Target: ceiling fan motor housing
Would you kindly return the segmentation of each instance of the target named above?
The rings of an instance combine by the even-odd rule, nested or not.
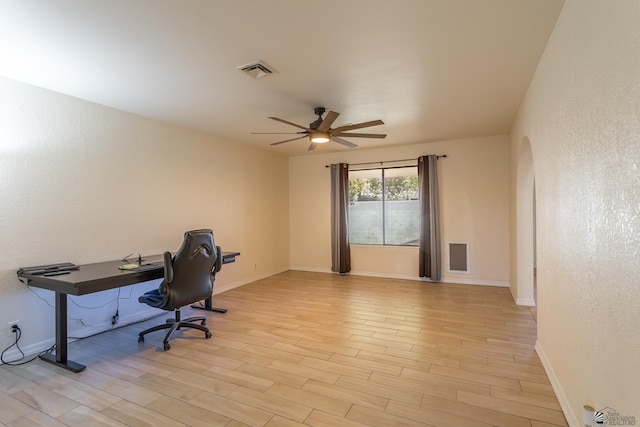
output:
[[[324,107],[316,107],[314,110],[315,114],[319,117],[309,125],[309,129],[315,130],[319,127],[323,120],[322,116],[325,112],[326,111]]]

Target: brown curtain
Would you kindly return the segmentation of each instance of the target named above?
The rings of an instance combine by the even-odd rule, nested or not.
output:
[[[349,204],[348,181],[348,164],[340,163],[331,165],[331,238],[332,260],[331,271],[343,274],[347,273],[351,270],[350,261],[350,252],[348,228],[348,210]]]
[[[418,173],[419,187],[420,219],[419,256],[419,276],[428,278],[434,281],[440,281],[442,273],[439,208],[439,204],[437,174],[437,155],[422,156],[418,160]]]

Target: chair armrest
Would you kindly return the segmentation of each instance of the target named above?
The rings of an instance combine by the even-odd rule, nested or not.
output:
[[[216,260],[215,266],[214,273],[216,273],[220,271],[222,267],[222,251],[220,246],[216,246],[217,257]]]
[[[166,251],[164,254],[164,280],[167,284],[172,282],[173,280],[174,275],[173,264],[172,256],[170,252]]]

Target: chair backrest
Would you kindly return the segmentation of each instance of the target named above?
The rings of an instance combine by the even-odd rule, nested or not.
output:
[[[166,294],[165,303],[162,308],[166,310],[173,310],[209,297],[212,293],[217,264],[221,258],[220,248],[215,246],[212,229],[187,231],[184,236],[184,240],[180,248],[172,258],[165,253],[165,278],[160,287],[161,292]]]

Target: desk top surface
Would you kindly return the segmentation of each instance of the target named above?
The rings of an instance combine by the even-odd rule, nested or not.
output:
[[[82,295],[156,279],[164,277],[163,255],[145,256],[142,264],[138,269],[124,270],[118,268],[126,262],[119,260],[80,265],[78,270],[74,270],[68,273],[54,276],[49,276],[26,274],[21,274],[20,277],[28,280],[28,285],[51,290],[72,295]],[[223,264],[234,261],[239,252],[222,252]]]

